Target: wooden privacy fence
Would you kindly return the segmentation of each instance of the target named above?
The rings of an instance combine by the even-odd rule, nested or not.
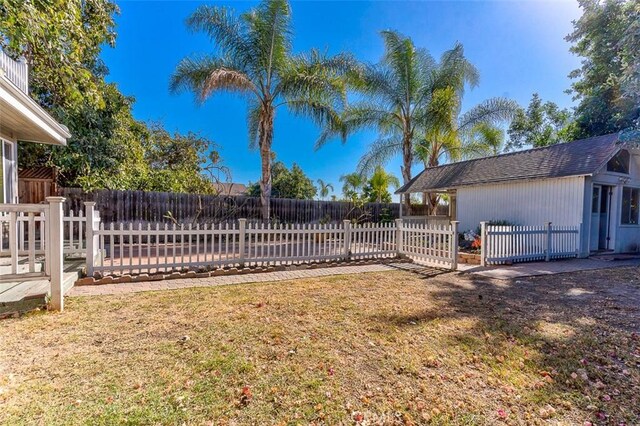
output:
[[[87,234],[88,252],[93,251],[91,240],[96,241],[98,257],[87,256],[87,274],[133,274],[170,272],[178,270],[204,270],[223,267],[240,267],[293,264],[344,260],[394,257],[401,254],[434,266],[456,268],[457,244],[454,244],[455,226],[440,226],[421,224],[403,224],[401,220],[377,224],[370,223],[356,224],[346,220],[339,224],[253,224],[242,218],[236,221],[214,224],[170,224],[164,223],[112,224],[89,227]]]
[[[554,259],[575,257],[579,256],[581,225],[573,226],[553,226],[550,222],[542,226],[490,226],[485,222],[481,222],[481,236],[482,240],[481,253],[482,264],[500,264],[543,260],[548,261]]]
[[[65,211],[78,211],[84,208],[83,203],[87,201],[95,201],[103,222],[107,224],[114,223],[140,222],[147,223],[165,222],[190,223],[217,223],[245,218],[252,221],[262,220],[260,198],[243,196],[205,195],[177,193],[137,191],[99,190],[87,193],[77,188],[63,188],[62,193],[66,198]],[[399,203],[356,203],[341,201],[331,201],[284,199],[272,198],[271,203],[271,215],[273,223],[316,223],[339,222],[343,220],[352,220],[360,222],[379,222],[383,220],[391,220],[399,217]]]

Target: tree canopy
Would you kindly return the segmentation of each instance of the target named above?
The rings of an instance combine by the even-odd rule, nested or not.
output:
[[[312,199],[317,195],[317,190],[312,181],[295,162],[289,170],[284,163],[280,161],[275,161],[271,169],[272,193],[273,197],[278,198],[301,199]],[[260,187],[259,183],[251,183],[248,188],[248,195],[256,197],[260,195]]]
[[[516,112],[515,116],[508,129],[509,139],[507,146],[507,150],[514,150],[529,147],[533,148],[551,145],[572,140],[575,132],[575,123],[571,112],[566,109],[561,109],[554,103],[549,101],[543,102],[538,94],[534,93],[527,109],[519,108]]]
[[[0,47],[14,57],[23,56],[29,62],[31,95],[60,122],[68,127],[72,135],[65,148],[24,142],[19,144],[19,167],[41,165],[54,166],[59,169],[59,183],[65,186],[78,186],[88,190],[101,188],[199,192],[210,193],[214,191],[210,170],[218,167],[224,176],[225,172],[213,143],[193,133],[169,135],[158,123],[150,125],[135,119],[132,114],[133,98],[123,95],[114,84],[105,83],[104,78],[108,71],[99,56],[102,46],[114,46],[116,38],[114,16],[119,10],[111,0],[60,0],[43,2],[14,0],[0,0]],[[171,153],[176,153],[170,161],[158,159]]]
[[[578,0],[584,14],[574,22],[574,31],[565,38],[572,43],[571,51],[583,58],[580,67],[571,73],[570,77],[576,80],[572,85],[570,91],[579,103],[576,109],[576,138],[594,136],[616,132],[639,124],[640,109],[640,4],[637,0]]]

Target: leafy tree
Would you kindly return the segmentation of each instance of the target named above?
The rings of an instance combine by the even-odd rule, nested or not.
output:
[[[543,102],[537,93],[534,93],[530,102],[526,110],[519,108],[516,113],[508,129],[509,139],[507,150],[513,150],[520,149],[524,147],[539,147],[551,145],[571,140],[575,131],[575,124],[573,120],[571,112],[566,109],[561,109],[554,103],[549,101]]]
[[[273,126],[276,109],[284,105],[294,114],[308,116],[321,126],[340,120],[335,110],[345,100],[345,89],[343,81],[335,72],[343,68],[346,62],[340,58],[329,59],[315,50],[309,54],[295,55],[291,54],[292,36],[290,6],[286,0],[263,0],[257,7],[239,16],[223,7],[199,6],[186,22],[190,29],[203,32],[208,35],[218,50],[218,55],[185,58],[179,63],[171,80],[170,89],[175,92],[186,89],[195,93],[198,101],[203,102],[215,92],[228,91],[245,95],[249,99],[248,127],[251,146],[259,148],[261,157],[261,178],[260,182],[263,219],[269,219],[270,211],[269,199],[272,192],[271,152],[273,137]]]
[[[313,185],[313,181],[309,178],[297,164],[293,164],[290,171],[282,161],[276,161],[271,168],[272,194],[275,198],[302,199],[313,199],[317,192],[317,188]],[[255,197],[260,196],[261,192],[260,184],[256,183],[251,183],[248,188],[248,195]]]
[[[0,0],[0,48],[16,57],[23,56],[28,62],[30,71],[30,87],[37,100],[45,107],[76,108],[86,108],[87,103],[93,106],[104,106],[102,77],[106,72],[106,68],[100,59],[99,54],[103,45],[113,46],[116,38],[114,16],[119,10],[112,0],[67,0],[45,1],[23,0]]]
[[[146,177],[147,166],[144,160],[144,149],[142,142],[147,136],[146,126],[133,118],[131,114],[131,104],[133,100],[122,95],[113,84],[100,83],[99,88],[104,104],[102,108],[96,108],[90,100],[84,100],[74,108],[54,106],[50,109],[55,116],[70,129],[72,136],[65,147],[55,147],[41,144],[23,143],[19,144],[19,161],[21,168],[39,165],[56,166],[60,173],[60,183],[65,186],[79,186],[87,190],[102,188],[125,189],[139,188]]]
[[[346,174],[341,176],[339,180],[343,183],[342,192],[345,199],[352,201],[356,201],[361,198],[361,192],[365,184],[365,180],[360,173],[354,172],[355,173]]]
[[[578,79],[572,85],[571,92],[579,103],[576,109],[576,137],[586,137],[612,133],[639,124],[640,112],[640,11],[640,3],[635,0],[579,0],[580,7],[584,10],[582,16],[574,22],[574,31],[565,38],[572,43],[571,51],[583,58],[581,66],[570,74],[571,78]]]
[[[334,187],[331,183],[325,182],[321,179],[317,180],[319,190],[319,194],[322,199],[326,199],[329,196],[330,192],[334,191]]]
[[[389,191],[389,187],[396,189],[400,186],[400,182],[397,177],[387,172],[380,166],[378,166],[363,188],[363,195],[365,199],[370,202],[376,202],[380,203],[382,202],[389,203],[393,200],[391,194]]]
[[[216,187],[213,183],[221,178],[225,179],[230,177],[229,171],[221,162],[215,143],[192,132],[182,135],[178,133],[170,134],[159,124],[155,124],[150,127],[150,133],[147,141],[144,158],[150,169],[148,182],[145,189],[149,190],[211,194],[216,193]]]

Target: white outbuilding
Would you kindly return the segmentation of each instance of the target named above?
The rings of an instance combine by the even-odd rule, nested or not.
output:
[[[538,226],[550,222],[557,226],[580,226],[580,251],[585,255],[590,252],[605,251],[620,253],[640,251],[640,141],[632,138],[623,140],[617,133],[572,142],[454,163],[426,169],[398,190],[402,198],[412,194],[439,193],[448,194],[450,206],[450,220],[459,220],[459,230],[476,229],[481,221],[505,221],[515,225]]]

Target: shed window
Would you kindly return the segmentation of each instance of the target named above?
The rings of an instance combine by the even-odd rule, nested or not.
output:
[[[622,205],[621,222],[623,224],[638,224],[640,217],[640,188],[623,187]]]
[[[629,152],[625,150],[622,150],[607,163],[607,171],[612,172],[627,174],[629,174],[629,170],[630,156]]]

